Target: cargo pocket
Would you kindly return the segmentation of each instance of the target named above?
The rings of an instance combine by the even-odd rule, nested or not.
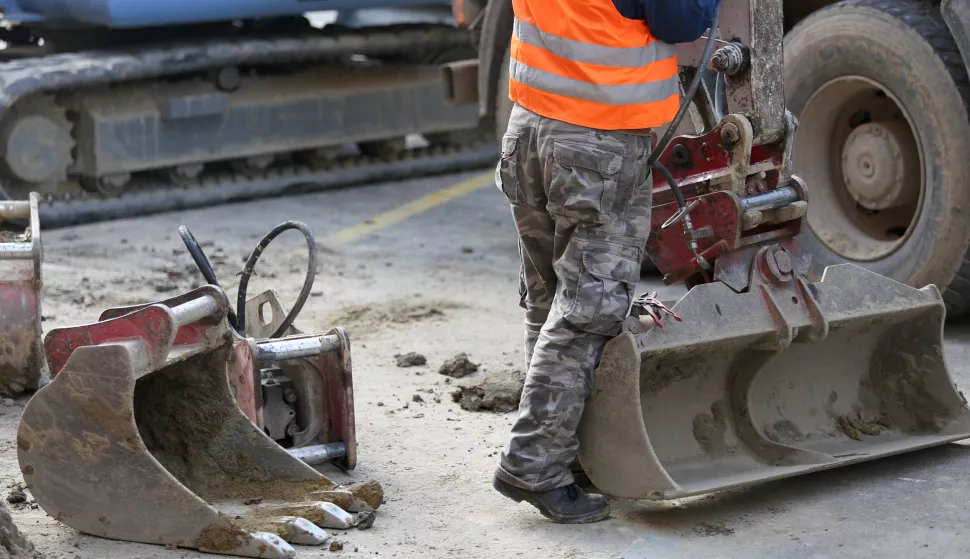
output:
[[[564,318],[577,327],[587,332],[604,335],[619,335],[622,323],[628,315],[633,299],[636,284],[639,279],[639,259],[640,249],[613,244],[597,244],[583,246],[580,267],[573,301]]]
[[[554,171],[549,189],[547,209],[550,213],[568,218],[578,223],[601,224],[608,222],[612,212],[617,191],[618,175],[622,166],[623,156],[617,152],[577,142],[569,142],[557,141],[553,149]]]
[[[496,170],[495,181],[496,185],[505,195],[511,204],[521,205],[523,202],[518,179],[519,170],[519,166],[518,162],[519,158],[518,149],[519,137],[506,134],[502,139],[502,154]]]

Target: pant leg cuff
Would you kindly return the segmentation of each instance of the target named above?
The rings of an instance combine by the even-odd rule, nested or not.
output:
[[[544,479],[537,483],[531,483],[520,478],[512,474],[506,470],[501,465],[496,468],[494,475],[497,479],[521,489],[532,492],[541,492],[548,491],[574,483],[574,478],[571,471],[567,468],[553,478]]]

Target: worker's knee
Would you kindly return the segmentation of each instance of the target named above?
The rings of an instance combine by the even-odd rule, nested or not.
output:
[[[622,323],[628,315],[639,276],[643,248],[638,240],[625,238],[621,241],[609,237],[603,240],[595,240],[587,238],[574,238],[560,262],[562,279],[555,307],[557,312],[567,321],[576,327],[588,333],[612,336],[618,334]]]

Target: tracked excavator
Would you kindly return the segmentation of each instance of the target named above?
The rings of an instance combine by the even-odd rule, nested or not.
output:
[[[215,2],[146,2],[142,0],[1,0],[0,83],[0,199],[26,200],[30,191],[41,194],[41,220],[46,228],[294,192],[312,184],[315,188],[419,176],[488,165],[497,153],[494,143],[483,143],[476,109],[446,105],[438,64],[474,55],[469,31],[454,25],[448,2],[411,0],[222,0]],[[336,19],[304,15],[315,10],[336,12]]]

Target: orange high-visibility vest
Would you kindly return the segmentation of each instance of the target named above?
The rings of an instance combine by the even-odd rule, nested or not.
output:
[[[645,22],[626,18],[619,13],[611,0],[513,0],[514,26],[511,47],[509,96],[513,102],[540,115],[572,124],[600,130],[627,130],[659,127],[672,121],[679,107],[678,67],[675,47],[654,38]]]

